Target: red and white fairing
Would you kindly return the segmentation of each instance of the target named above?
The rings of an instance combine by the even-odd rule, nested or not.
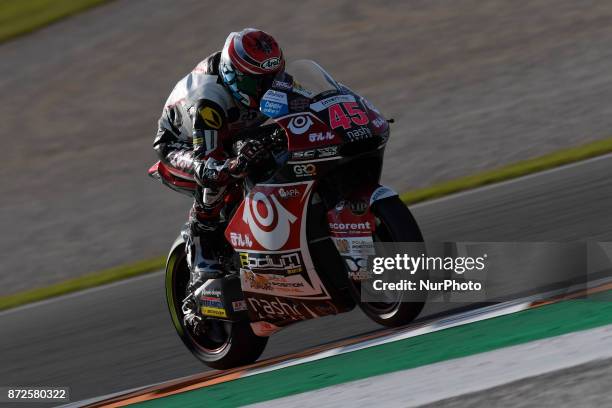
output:
[[[241,204],[226,230],[226,238],[237,251],[249,251],[277,253],[283,251],[300,249],[301,240],[305,238],[305,220],[308,200],[310,196],[313,181],[299,183],[267,185],[263,184],[255,186]]]
[[[291,260],[294,270],[285,272],[277,269],[271,271],[261,270],[245,265],[240,270],[242,288],[255,332],[261,335],[269,335],[269,329],[285,325],[292,321],[313,318],[322,315],[319,309],[331,298],[316,272],[308,249],[306,233],[306,220],[308,204],[311,195],[314,181],[305,181],[296,183],[272,185],[263,184],[255,186],[241,204],[225,231],[226,237],[238,253],[248,258],[259,259],[280,259],[284,256]]]

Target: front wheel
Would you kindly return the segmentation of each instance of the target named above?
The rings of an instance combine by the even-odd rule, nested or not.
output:
[[[423,242],[423,237],[416,221],[407,207],[397,195],[375,202],[372,209],[376,223],[376,228],[373,237],[374,242]],[[360,307],[366,315],[379,324],[389,327],[398,327],[409,323],[416,319],[424,307],[427,296],[427,292],[411,292],[409,299],[405,292],[398,292],[396,298],[388,302],[361,302],[361,286],[359,281],[350,279],[352,289],[359,302]],[[419,273],[419,279],[426,279],[428,272],[422,269]]]
[[[257,336],[252,332],[249,321],[233,322],[211,319],[207,319],[204,323],[205,330],[201,333],[194,333],[192,329],[184,325],[183,320],[182,301],[187,296],[190,273],[186,260],[184,245],[179,238],[173,247],[166,266],[166,299],[173,324],[179,336],[187,348],[201,361],[210,367],[217,369],[226,369],[248,364],[255,362],[264,351],[268,338]]]

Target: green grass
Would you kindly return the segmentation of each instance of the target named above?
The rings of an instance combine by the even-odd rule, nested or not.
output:
[[[403,201],[410,204],[435,198],[493,183],[511,179],[612,152],[612,138],[572,148],[562,150],[539,157],[523,161],[496,169],[445,182],[421,189],[408,192],[401,195]],[[0,310],[6,309],[56,296],[139,275],[164,268],[164,258],[160,257],[110,269],[61,282],[46,287],[38,288],[0,297]]]
[[[63,18],[101,4],[107,2],[107,0],[0,0],[0,42],[8,40],[17,36],[25,34]]]
[[[4,310],[25,304],[93,287],[162,269],[165,265],[165,256],[116,267],[71,279],[47,286],[24,291],[9,295],[0,297],[0,310]]]

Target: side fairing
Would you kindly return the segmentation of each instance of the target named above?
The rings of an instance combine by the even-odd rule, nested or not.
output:
[[[308,206],[314,182],[306,181],[296,183],[271,185],[261,184],[253,188],[238,209],[225,231],[226,237],[240,256],[240,273],[241,285],[254,331],[261,335],[268,335],[279,328],[296,321],[309,319],[337,312],[328,291],[324,286],[314,268],[308,247],[306,232],[306,219]]]

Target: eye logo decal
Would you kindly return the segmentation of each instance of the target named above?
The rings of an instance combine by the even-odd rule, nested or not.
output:
[[[309,130],[313,123],[312,119],[310,117],[303,115],[299,116],[296,116],[291,119],[288,125],[289,130],[294,134],[299,135],[303,134]]]
[[[297,218],[280,204],[275,195],[267,196],[261,192],[256,192],[251,199],[247,197],[245,201],[245,206],[243,216],[243,221],[248,224],[253,235],[260,245],[269,250],[276,250],[284,246],[289,238],[291,224],[295,222]]]

